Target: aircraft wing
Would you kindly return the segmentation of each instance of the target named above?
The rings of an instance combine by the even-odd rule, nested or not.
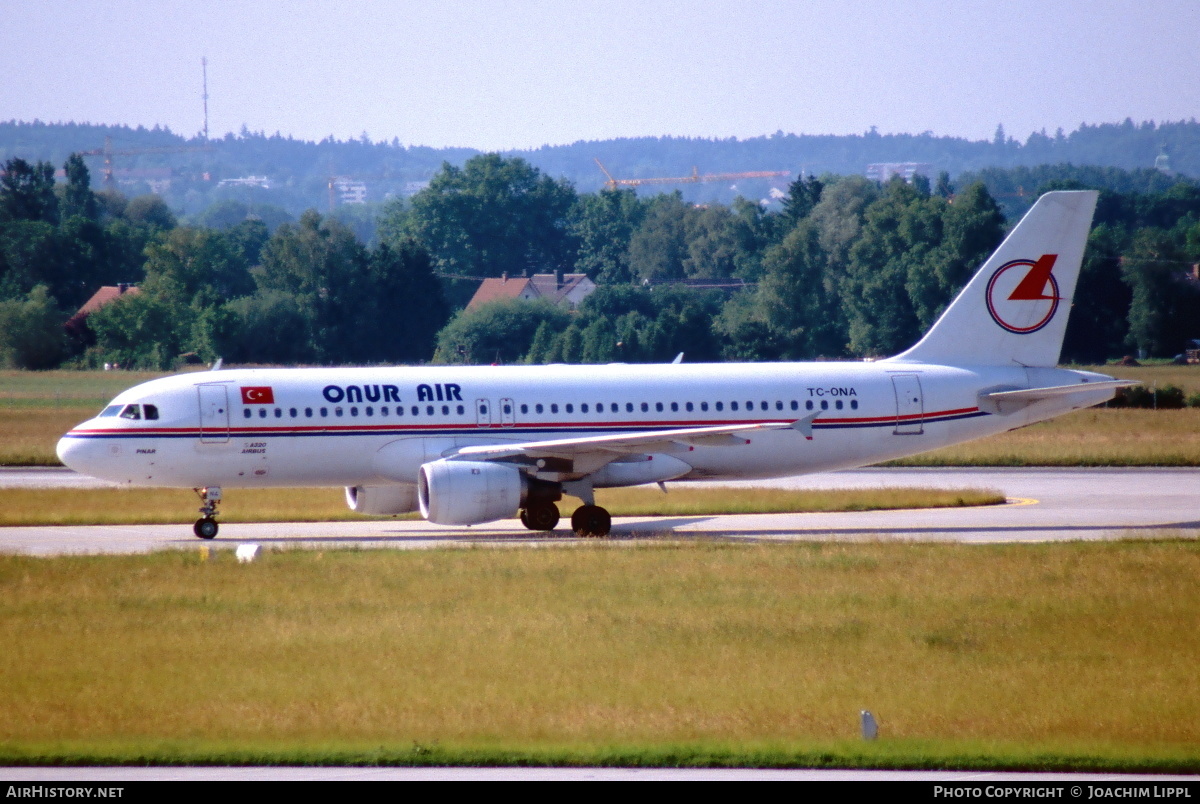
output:
[[[735,446],[750,443],[744,436],[754,432],[794,428],[811,440],[812,434],[812,422],[822,411],[817,411],[800,419],[746,424],[682,428],[633,433],[621,433],[492,445],[480,445],[463,447],[447,457],[451,460],[474,460],[495,461],[550,458],[575,459],[592,455],[602,465],[623,456],[651,452],[669,452],[688,451],[696,446]]]

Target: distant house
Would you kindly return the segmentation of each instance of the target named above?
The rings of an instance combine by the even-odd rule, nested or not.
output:
[[[92,295],[66,323],[65,327],[70,334],[78,336],[84,335],[86,331],[86,319],[92,313],[126,294],[139,294],[138,286],[123,283],[112,286],[103,286]]]
[[[586,274],[562,274],[560,281],[558,274],[536,274],[532,276],[510,277],[506,274],[498,278],[485,279],[467,306],[468,311],[490,302],[506,299],[546,299],[556,304],[567,305],[573,309],[596,288],[596,284],[589,279]]]
[[[911,184],[916,176],[920,175],[929,178],[933,171],[933,164],[927,163],[903,162],[905,163],[873,163],[868,165],[865,171],[865,177],[878,182],[885,183],[895,176],[899,176],[907,183]]]

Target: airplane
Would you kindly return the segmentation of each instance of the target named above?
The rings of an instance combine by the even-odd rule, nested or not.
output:
[[[392,515],[418,510],[430,523],[467,526],[518,516],[530,531],[553,531],[564,494],[582,500],[571,516],[571,529],[579,536],[607,536],[611,515],[595,502],[595,489],[667,482],[780,477],[857,467],[1000,433],[1107,401],[1119,387],[1137,384],[1100,374],[1056,367],[1098,193],[1090,190],[1044,193],[918,343],[897,356],[871,362],[380,367],[349,368],[229,369],[171,376],[140,384],[116,396],[98,415],[67,432],[56,445],[60,460],[75,471],[132,486],[193,487],[203,503],[193,533],[206,540],[218,535],[217,510],[224,488],[344,486],[348,507],[365,515]]]

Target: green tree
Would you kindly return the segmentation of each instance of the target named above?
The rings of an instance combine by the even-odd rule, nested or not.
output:
[[[246,264],[220,231],[187,227],[180,227],[161,234],[147,246],[145,268],[146,278],[142,291],[157,292],[171,285],[171,292],[179,294],[181,303],[204,307],[216,305],[226,300],[253,292],[255,285]]]
[[[885,185],[882,196],[866,209],[861,234],[850,249],[846,275],[840,289],[841,301],[847,312],[849,346],[857,354],[884,354],[896,352],[912,344],[921,333],[921,315],[936,304],[938,284],[928,265],[931,252],[941,238],[941,218],[936,205],[945,202],[924,195],[898,178]]]
[[[134,223],[160,230],[168,230],[176,227],[178,223],[174,214],[161,196],[153,194],[146,194],[131,198],[125,206],[123,214],[125,218]]]
[[[1124,245],[1124,238],[1118,229],[1108,224],[1100,224],[1091,230],[1072,304],[1062,351],[1063,361],[1090,363],[1103,363],[1107,358],[1119,356],[1126,351],[1129,329],[1129,314],[1133,290],[1122,280],[1121,255]]]
[[[67,354],[67,342],[63,325],[64,317],[45,285],[36,285],[26,297],[0,301],[0,363],[7,367],[22,369],[47,369],[58,365]]]
[[[38,161],[34,166],[19,157],[5,161],[3,174],[0,178],[0,223],[11,221],[38,221],[56,225],[59,218],[58,203],[54,188],[54,168],[51,163]]]
[[[837,356],[843,353],[847,339],[835,288],[825,277],[826,256],[819,247],[817,230],[813,222],[805,220],[793,229],[778,246],[769,249],[763,259],[764,275],[755,291],[739,295],[724,307],[718,326],[730,341],[725,350],[728,357],[753,360],[776,359],[809,359],[819,356]]]
[[[574,189],[566,182],[553,180],[520,158],[507,159],[493,153],[470,158],[461,169],[446,163],[426,188],[412,198],[408,229],[431,254],[438,271],[465,276],[519,275],[523,272],[550,272],[568,270],[575,264],[576,244],[569,227],[569,213],[577,198]]]
[[[261,251],[261,268],[254,274],[260,290],[274,290],[290,294],[298,299],[311,322],[312,350],[318,361],[329,363],[362,362],[370,359],[372,348],[362,336],[360,314],[372,305],[367,251],[348,228],[336,220],[324,219],[312,209],[303,214],[296,225],[282,224]]]
[[[807,179],[801,175],[789,185],[787,194],[783,202],[783,216],[790,225],[794,225],[809,215],[819,202],[824,188],[824,183],[816,177],[811,175]]]
[[[1131,248],[1123,261],[1122,269],[1125,281],[1132,288],[1132,299],[1129,311],[1129,339],[1131,344],[1153,356],[1170,356],[1182,351],[1187,338],[1195,336],[1196,323],[1200,318],[1200,296],[1193,284],[1185,281],[1181,267],[1184,262],[1180,244],[1167,231],[1156,228],[1147,228],[1138,231],[1134,236]]]
[[[631,237],[629,249],[629,268],[636,280],[661,281],[681,280],[686,277],[685,261],[689,258],[688,245],[689,219],[694,213],[693,207],[683,201],[681,193],[658,195],[650,202],[644,218]]]
[[[369,253],[367,282],[370,290],[370,299],[363,311],[362,330],[373,335],[362,339],[369,348],[363,355],[367,361],[418,362],[431,360],[437,334],[447,322],[449,309],[433,271],[431,256],[414,241],[408,240],[395,249],[383,242]]]
[[[535,337],[545,324],[552,333],[559,333],[568,327],[570,313],[547,301],[501,300],[457,313],[438,334],[434,362],[446,364],[510,364],[522,362],[531,349]]]
[[[191,317],[181,321],[180,310],[170,299],[149,293],[129,293],[88,315],[88,326],[96,336],[95,352],[101,360],[114,363],[124,368],[169,370],[183,349],[185,339],[191,332]]]
[[[60,204],[63,219],[78,216],[88,220],[97,220],[100,212],[99,205],[90,185],[90,173],[80,154],[72,153],[64,165],[66,183],[63,188]]]
[[[629,249],[633,233],[644,217],[646,206],[631,189],[618,190],[604,190],[599,193],[581,195],[571,211],[570,230],[579,243],[578,259],[575,264],[575,271],[585,273],[599,284],[616,284],[630,282],[633,278],[629,263]]]
[[[982,183],[976,182],[964,189],[954,200],[954,204],[943,204],[939,195],[933,204],[926,204],[926,209],[941,216],[940,240],[926,261],[927,270],[911,271],[909,288],[920,330],[927,330],[1003,239],[1005,221],[998,207]]]

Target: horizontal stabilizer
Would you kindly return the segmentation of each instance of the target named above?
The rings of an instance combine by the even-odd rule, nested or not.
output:
[[[1140,385],[1138,380],[1111,380],[1027,389],[1001,390],[979,393],[979,408],[1003,415],[1013,413],[1042,400],[1076,396],[1090,404],[1097,404],[1112,398],[1113,393],[1119,388]],[[1109,392],[1106,397],[1097,392]]]

